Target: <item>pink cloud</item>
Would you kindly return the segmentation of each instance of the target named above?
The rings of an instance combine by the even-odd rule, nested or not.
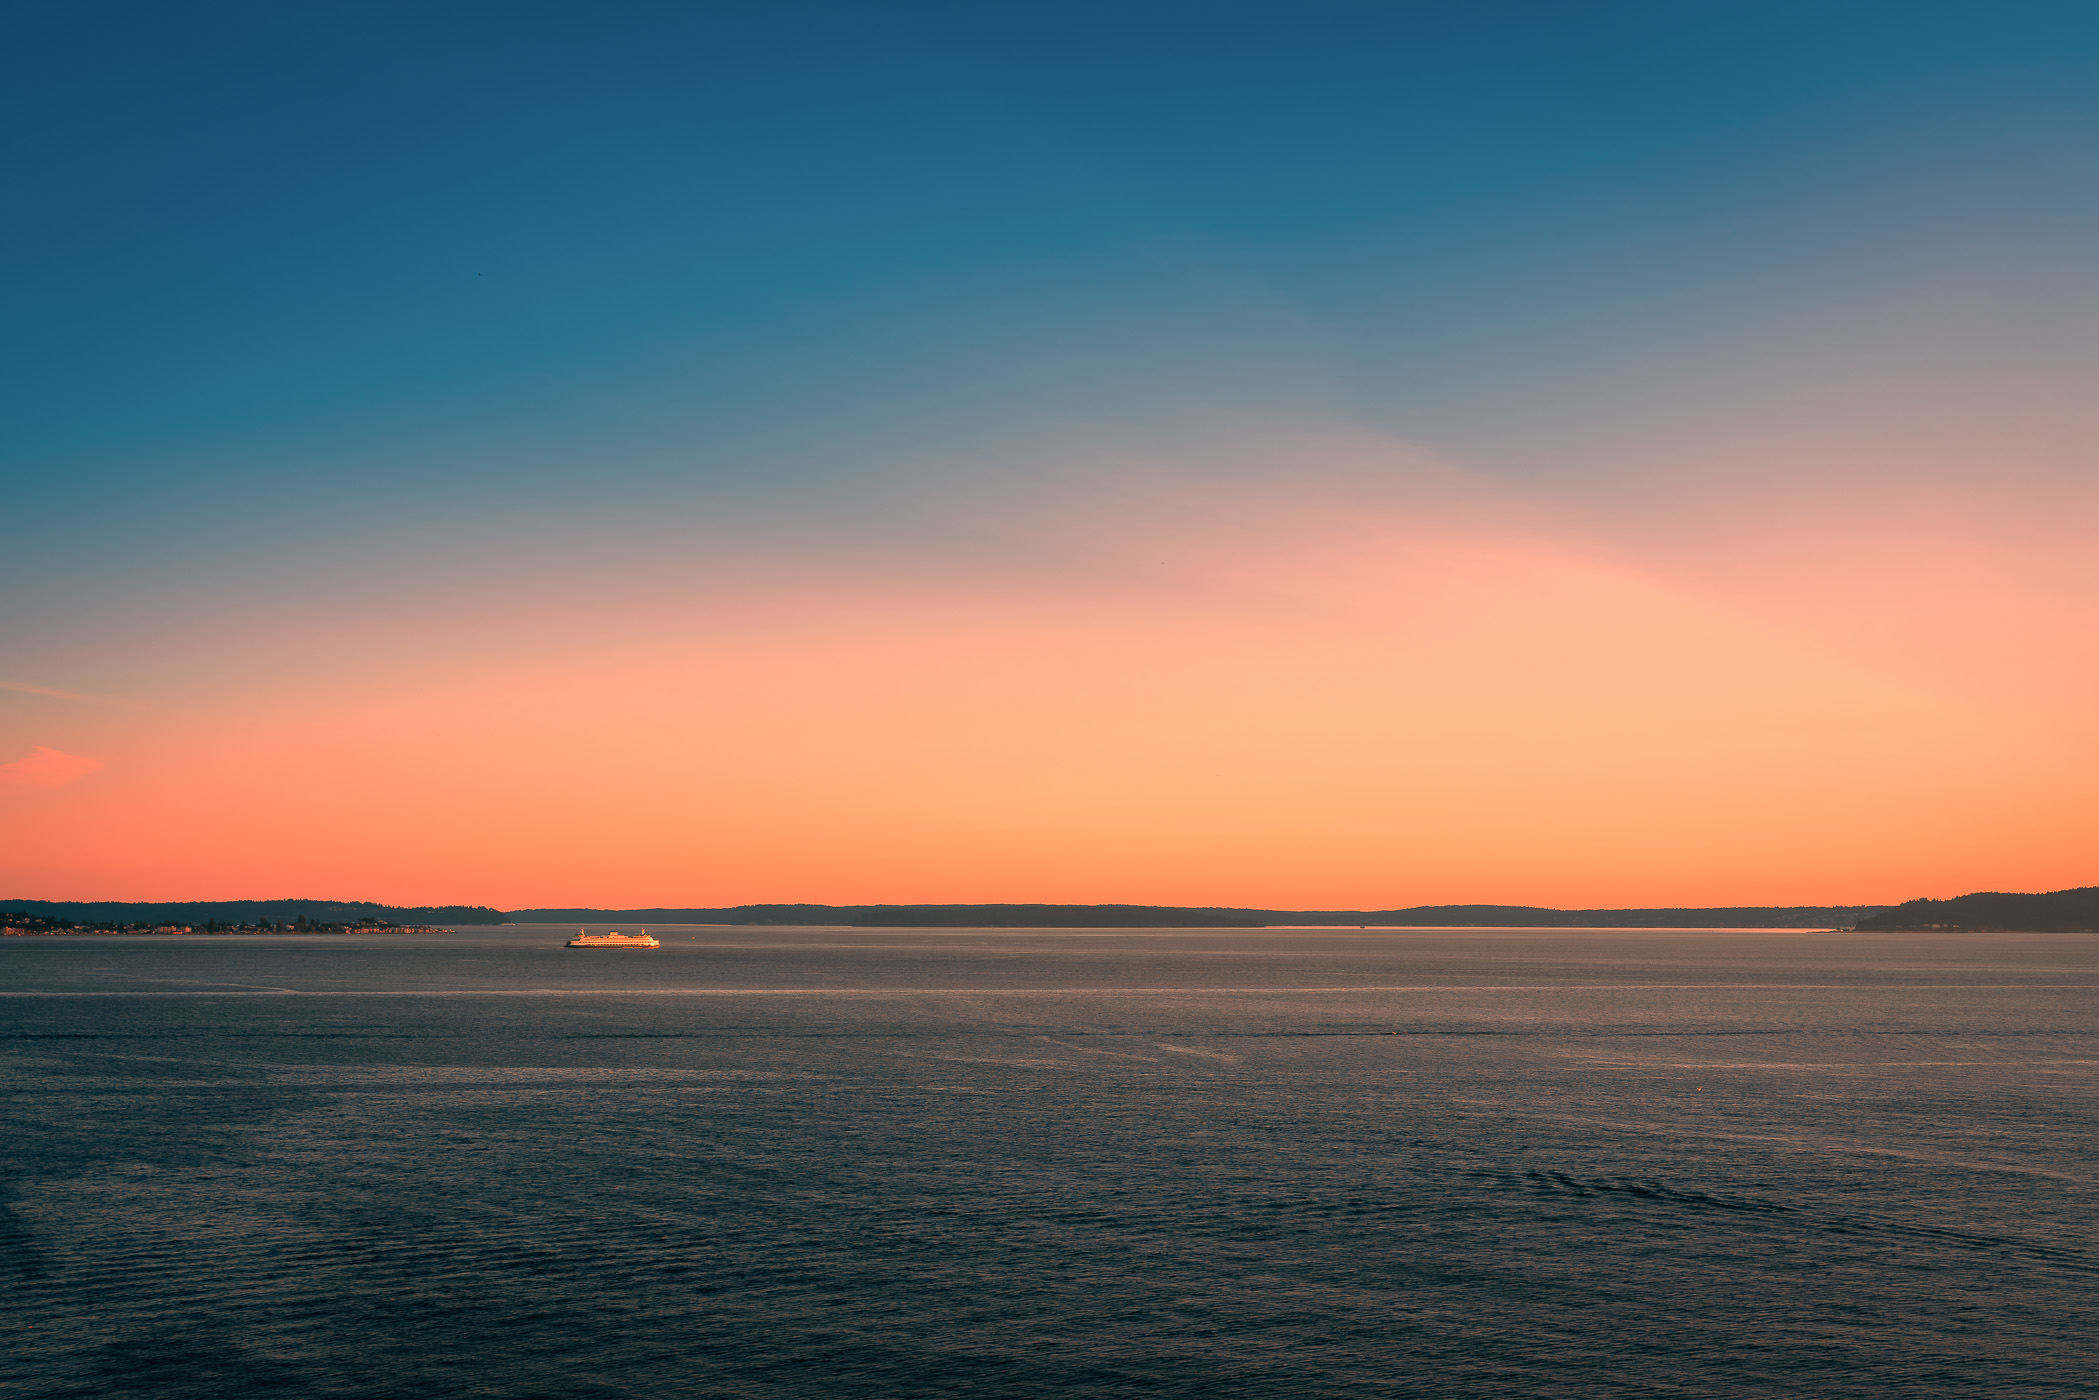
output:
[[[101,769],[105,765],[98,759],[66,753],[46,746],[38,745],[25,757],[0,766],[0,789],[26,787],[50,789],[63,786]]]

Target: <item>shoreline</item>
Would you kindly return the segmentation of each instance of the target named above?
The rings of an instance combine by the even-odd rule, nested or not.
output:
[[[453,928],[416,926],[412,927],[360,928],[355,927],[275,929],[240,928],[211,930],[163,928],[30,928],[8,927],[0,930],[0,937],[107,937],[136,936],[220,938],[225,937],[261,937],[344,936],[364,934],[405,935],[455,933]]]

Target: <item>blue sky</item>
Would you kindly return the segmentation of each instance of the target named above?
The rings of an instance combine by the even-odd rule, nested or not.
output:
[[[1008,417],[1130,419],[1199,412],[1217,398],[1361,414],[1399,432],[1459,443],[1654,371],[1738,352],[1799,317],[1937,280],[2020,306],[2092,230],[2093,65],[2099,22],[2077,7],[1055,7],[83,7],[31,11],[9,77],[9,454],[26,466],[128,474],[186,454],[479,430],[653,421],[675,437],[785,440],[905,424],[907,434],[997,432]]]

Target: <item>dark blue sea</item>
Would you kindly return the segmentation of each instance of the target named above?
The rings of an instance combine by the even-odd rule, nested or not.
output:
[[[891,931],[658,928],[660,951],[566,950],[563,930],[522,927],[434,936],[0,940],[0,1396],[1056,1396],[2053,1397],[2099,1393],[2099,938],[1647,931]]]

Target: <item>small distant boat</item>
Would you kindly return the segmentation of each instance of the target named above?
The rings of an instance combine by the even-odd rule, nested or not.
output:
[[[645,930],[637,935],[626,935],[615,931],[600,935],[588,934],[579,929],[579,936],[567,942],[566,947],[645,948],[656,948],[661,946],[659,940],[647,934]]]

